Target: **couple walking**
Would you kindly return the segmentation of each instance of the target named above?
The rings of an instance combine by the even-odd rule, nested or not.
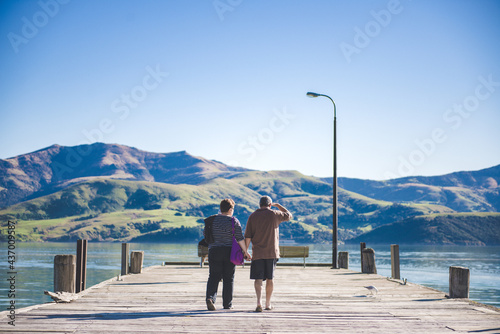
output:
[[[257,298],[257,305],[256,312],[263,312],[261,300],[263,281],[266,281],[266,295],[265,310],[272,310],[271,298],[274,287],[273,283],[274,273],[279,256],[279,224],[292,219],[292,214],[285,208],[277,203],[272,203],[270,196],[265,196],[260,199],[260,208],[251,214],[247,222],[246,229],[244,235],[240,223],[237,218],[233,216],[235,203],[232,199],[224,199],[220,204],[220,214],[208,217],[205,221],[205,236],[209,243],[209,275],[206,292],[206,301],[208,310],[216,310],[215,304],[219,282],[223,279],[223,287],[222,296],[224,309],[232,309],[232,304],[235,266],[230,260],[233,233],[247,260],[251,260],[250,279],[254,279],[254,285]],[[249,244],[252,243],[252,256],[248,252]],[[278,210],[271,209],[274,205]],[[233,218],[234,218],[234,233],[233,230]]]

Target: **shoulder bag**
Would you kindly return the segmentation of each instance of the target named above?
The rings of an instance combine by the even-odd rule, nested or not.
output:
[[[235,231],[234,227],[235,221],[233,216],[232,218],[232,233],[233,237],[230,260],[233,264],[238,265],[243,265],[244,263],[244,255],[240,246],[237,241],[235,237]]]

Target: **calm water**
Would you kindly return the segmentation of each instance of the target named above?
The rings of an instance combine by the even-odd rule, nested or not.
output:
[[[500,247],[433,246],[410,246],[400,245],[401,276],[411,282],[434,288],[448,293],[448,274],[449,266],[467,266],[471,271],[470,299],[483,303],[500,307]],[[68,254],[76,254],[76,243],[18,243],[15,250],[17,257],[15,265],[16,275],[15,287],[16,291],[15,302],[17,308],[53,301],[42,293],[45,290],[53,291],[53,260],[55,255]],[[87,287],[117,276],[120,272],[121,254],[121,243],[97,243],[89,242],[88,249],[87,278]],[[196,244],[131,244],[131,251],[138,250],[145,251],[144,266],[159,265],[165,261],[198,261]],[[0,282],[0,301],[1,311],[5,309],[12,299],[8,297],[9,291],[7,253],[7,243],[0,243],[1,255],[0,272],[2,278]],[[367,245],[375,250],[377,270],[380,275],[391,276],[390,245]],[[331,245],[310,245],[310,256],[307,260],[308,263],[331,263]],[[349,269],[360,271],[359,245],[339,245],[339,251],[349,251]],[[281,259],[280,262],[300,262],[300,259]]]

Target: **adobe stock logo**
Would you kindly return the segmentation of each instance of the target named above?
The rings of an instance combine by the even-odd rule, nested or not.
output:
[[[224,21],[224,16],[226,12],[233,12],[236,7],[240,6],[243,1],[244,0],[216,0],[212,3],[219,17],[220,21]]]
[[[25,16],[21,18],[23,24],[19,34],[12,32],[7,33],[7,37],[15,53],[19,53],[19,48],[22,44],[26,44],[35,37],[37,36],[41,28],[45,27],[50,21],[53,18],[59,13],[60,5],[68,4],[71,0],[41,0],[37,2],[40,10],[34,13],[30,19]]]
[[[111,111],[115,116],[107,115],[99,120],[96,126],[90,129],[83,129],[82,134],[86,139],[79,143],[77,149],[68,149],[64,162],[66,164],[56,163],[53,166],[56,178],[59,180],[63,179],[64,174],[73,172],[82,162],[84,157],[91,154],[92,146],[81,146],[84,145],[104,141],[105,136],[109,135],[114,132],[118,124],[122,121],[126,120],[130,115],[132,110],[138,108],[141,102],[145,100],[151,92],[158,88],[163,81],[168,77],[169,73],[161,70],[159,64],[154,68],[148,65],[144,68],[146,73],[142,78],[141,84],[135,86],[125,93],[111,102],[110,107]]]
[[[238,145],[237,150],[238,154],[247,162],[253,161],[258,155],[258,153],[263,151],[272,144],[278,134],[282,132],[290,125],[292,120],[296,118],[296,115],[287,111],[287,110],[284,106],[281,111],[277,109],[273,111],[273,115],[269,120],[266,127],[265,126],[255,133],[249,136]],[[234,166],[241,165],[238,161],[232,161],[228,163]]]
[[[426,138],[413,140],[416,147],[407,156],[400,155],[398,158],[399,162],[396,173],[389,171],[384,174],[385,179],[392,179],[412,175],[416,172],[416,167],[423,165],[427,159],[437,151],[439,144],[442,144],[448,140],[447,132],[451,131],[441,127],[437,127],[432,130],[430,135]],[[475,88],[474,93],[467,96],[459,103],[455,104],[444,112],[442,117],[446,124],[450,124],[451,130],[458,130],[466,119],[468,119],[479,107],[481,103],[491,97],[500,86],[500,82],[494,81],[491,73],[486,79],[483,75],[478,77],[479,84]]]
[[[136,85],[130,89],[130,92],[121,94],[121,96],[111,102],[111,111],[118,116],[119,120],[123,121],[127,119],[130,115],[131,110],[139,107],[140,103],[146,99],[152,91],[156,89],[164,80],[170,74],[167,72],[163,72],[157,64],[155,69],[148,65],[145,69],[146,73],[143,77],[140,85]],[[104,136],[114,131],[116,122],[117,121],[111,118],[105,117],[98,122],[98,127],[88,130],[83,128],[82,133],[86,137],[88,143],[103,141]]]
[[[379,11],[371,10],[370,15],[374,18],[364,25],[363,29],[358,26],[354,27],[354,31],[353,44],[342,42],[339,46],[347,62],[350,63],[354,54],[360,54],[362,50],[368,47],[373,39],[380,35],[383,28],[386,28],[392,21],[393,16],[400,14],[403,10],[403,8],[398,0],[390,0],[387,5],[387,8]]]

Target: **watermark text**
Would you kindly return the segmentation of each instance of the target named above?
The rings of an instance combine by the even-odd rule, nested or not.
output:
[[[37,2],[40,9],[33,14],[30,19],[24,15],[21,19],[23,25],[18,33],[10,32],[6,35],[15,53],[18,53],[21,45],[25,45],[39,34],[39,31],[49,23],[51,19],[55,17],[59,12],[60,6],[69,3],[71,0],[41,0]]]

